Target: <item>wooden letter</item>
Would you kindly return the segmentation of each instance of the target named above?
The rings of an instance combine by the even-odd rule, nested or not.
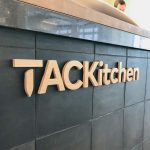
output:
[[[110,69],[108,69],[108,64],[104,64],[103,74],[104,76],[103,77],[103,81],[104,85],[109,85],[110,83],[110,79],[108,79],[110,71],[112,70]]]
[[[44,74],[42,78],[38,92],[38,94],[42,94],[46,93],[47,87],[50,85],[57,85],[58,90],[60,91],[64,91],[65,89],[61,76],[59,68],[56,60],[48,60],[45,70]],[[54,77],[52,80],[51,77],[52,73],[54,73]]]
[[[139,68],[134,68],[134,71],[133,80],[139,80],[140,72],[139,73]]]
[[[90,68],[89,67],[89,62],[88,61],[84,61],[83,64],[83,87],[86,88],[89,86],[89,79],[93,85],[94,86],[98,86],[98,83],[95,78],[93,74],[96,68],[99,63],[100,62],[93,62]]]
[[[122,68],[122,62],[119,62],[118,65],[118,83],[125,82],[126,82],[126,69],[124,68]]]
[[[13,67],[43,67],[43,60],[39,60],[25,59],[13,59]]]
[[[33,69],[29,69],[31,70],[27,70],[25,73],[24,80],[24,88],[26,93],[28,97],[31,97],[34,87],[34,70]]]
[[[103,77],[103,69],[98,69],[98,85],[101,86],[102,85]],[[104,61],[100,61],[99,63],[99,67],[102,67],[104,63],[102,62]]]
[[[118,68],[112,68],[111,71],[110,77],[111,83],[115,84],[116,83],[118,82],[118,78],[114,78],[115,73],[118,73]]]
[[[74,60],[72,61],[67,62],[63,68],[62,75],[63,80],[66,87],[71,90],[75,90],[78,89],[82,86],[83,82],[81,80],[77,80],[75,83],[71,83],[69,77],[69,73],[71,69],[71,68],[75,67],[80,70],[81,68],[82,70],[83,66],[79,61]]]
[[[31,70],[27,70],[24,75],[24,89],[28,97],[31,97],[34,87],[34,73],[33,69],[29,69]],[[13,66],[14,67],[43,67],[43,60],[39,60],[25,59],[14,59],[12,60]]]
[[[132,68],[128,68],[127,71],[127,81],[132,81],[133,79],[133,73],[134,73]]]

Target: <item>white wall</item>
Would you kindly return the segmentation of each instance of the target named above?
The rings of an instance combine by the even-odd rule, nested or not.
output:
[[[149,30],[150,30],[150,0],[126,0],[127,4],[127,8],[125,13],[136,21],[141,27],[146,29]]]

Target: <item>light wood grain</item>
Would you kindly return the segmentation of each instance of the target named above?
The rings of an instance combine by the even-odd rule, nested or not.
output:
[[[56,60],[48,60],[47,63],[44,74],[42,78],[38,92],[38,94],[42,94],[46,93],[48,86],[52,85],[56,85],[58,89],[58,91],[65,91],[65,89],[61,75],[58,64]],[[54,74],[54,78],[51,78],[52,74]]]
[[[111,69],[108,68],[108,64],[104,64],[103,73],[103,84],[105,85],[109,85],[111,82],[109,78],[108,77],[111,72]]]
[[[118,83],[118,78],[113,76],[115,76],[115,73],[118,73],[118,68],[112,68],[111,71],[110,76],[110,80],[112,84]]]
[[[133,80],[139,80],[140,76],[140,72],[139,68],[134,68],[134,73]]]
[[[68,89],[72,90],[76,90],[80,88],[82,86],[83,82],[81,80],[77,80],[75,83],[71,83],[70,79],[69,78],[69,74],[72,68],[74,67],[78,69],[79,70],[81,70],[83,67],[82,63],[78,62],[80,61],[73,60],[68,62],[64,65],[62,72],[62,77],[65,85]]]
[[[39,60],[25,59],[13,59],[13,67],[43,67],[43,60]]]
[[[94,71],[95,71],[99,63],[98,61],[93,62],[91,66],[90,67],[90,62],[88,61],[83,61],[83,87],[85,88],[89,87],[89,80],[91,82],[93,86],[98,86],[98,83],[94,75]]]
[[[24,78],[24,88],[26,93],[28,97],[31,97],[34,87],[34,70],[33,69],[29,69],[31,70],[27,70],[25,73]]]
[[[133,68],[129,68],[128,67],[127,72],[126,78],[128,82],[133,80],[134,72],[133,73]]]

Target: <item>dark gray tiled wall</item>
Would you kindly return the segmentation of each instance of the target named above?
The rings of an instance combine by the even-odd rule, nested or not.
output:
[[[148,139],[150,136],[149,122],[150,118],[149,105],[150,94],[149,79],[150,70],[149,59],[148,62],[148,70],[147,67],[147,56],[150,56],[149,52],[138,49],[134,49],[107,44],[97,43],[59,36],[50,35],[41,33],[28,32],[23,30],[3,28],[1,26],[0,31],[0,115],[0,150],[54,150],[139,150],[150,150],[150,140]],[[36,70],[35,81],[35,91],[31,98],[27,98],[24,92],[23,85],[23,75],[26,68],[12,68],[10,64],[12,58],[44,59],[42,60],[52,59],[56,59],[58,62],[61,69],[65,62],[72,59],[81,61],[86,60],[90,61],[97,60],[102,60],[111,67],[116,66],[116,62],[121,61],[124,67],[140,67],[140,80],[138,81],[99,87],[90,87],[86,89],[81,88],[75,91],[71,91],[67,89],[63,92],[58,92],[55,86],[49,87],[46,94],[42,95],[37,94],[38,87],[44,71],[44,68],[34,69]],[[72,69],[70,76],[71,81],[73,82],[77,79],[82,79],[82,73],[76,69]],[[45,60],[44,67],[46,62]]]
[[[113,113],[99,118],[95,120],[93,120],[93,124],[92,129],[93,127],[92,140],[92,149],[95,150],[122,150],[123,148],[122,143],[123,145],[123,135],[122,137],[123,129],[123,111],[121,110]]]
[[[133,105],[129,107],[125,108],[124,113],[124,148],[125,150],[129,150],[136,145],[141,142],[142,142],[143,134],[143,127],[144,111],[144,102],[140,102],[142,103],[139,103],[135,105]]]
[[[33,33],[18,30],[12,29],[10,29],[0,28],[0,149],[2,150],[6,150],[12,147],[26,143],[35,139],[35,99],[34,95],[30,98],[31,99],[27,98],[24,92],[23,85],[23,73],[25,72],[26,68],[12,68],[11,61],[11,59],[16,58],[24,59],[26,58],[31,59],[35,59],[35,38]]]
[[[95,47],[95,52],[96,54],[107,55],[122,56],[126,56],[126,52],[127,54],[126,49],[125,47],[111,45],[107,44],[109,45],[103,44],[102,43],[100,44],[97,43]]]
[[[144,139],[143,146],[143,150],[149,150],[150,148],[150,139],[146,139],[145,141]]]
[[[143,143],[141,143],[137,145],[132,148],[131,150],[143,150]]]
[[[35,150],[35,141],[34,141],[20,145],[16,147],[11,148],[10,150]]]
[[[138,81],[134,82],[128,82],[126,83],[125,100],[125,106],[128,106],[136,103],[142,101],[144,101],[145,97],[145,91],[146,77],[147,61],[147,59],[145,58],[136,58],[128,57],[127,62],[127,67],[138,67],[140,70],[140,79]]]
[[[146,98],[147,100],[150,99],[150,58],[148,58],[148,62],[147,75],[147,79],[146,92]]]
[[[55,36],[43,34],[38,34],[37,37],[37,48],[40,49],[54,50],[58,51],[56,50],[66,51],[75,52],[90,53],[94,53],[94,43],[81,40],[62,37],[60,36]]]
[[[148,58],[150,58],[150,52],[148,50]]]
[[[58,149],[65,150],[90,150],[91,146],[91,122],[84,124],[80,126],[74,127],[58,133],[50,135],[50,136],[42,138],[37,141],[37,150],[60,150]]]
[[[35,48],[35,34],[33,32],[29,32],[21,30],[16,29],[2,28],[1,26],[0,31],[0,45],[3,46],[10,47],[8,46],[13,47],[23,47],[27,49],[28,50],[27,48]]]
[[[135,53],[135,49],[128,48],[127,55],[127,56],[134,57],[140,57],[147,58],[147,53],[149,52],[141,50],[138,49],[137,48]]]
[[[147,139],[145,138],[150,138],[150,101],[146,101],[145,104],[145,118],[144,122],[145,120],[144,125],[144,138]]]

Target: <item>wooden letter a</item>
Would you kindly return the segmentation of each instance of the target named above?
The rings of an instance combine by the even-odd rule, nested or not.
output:
[[[58,65],[56,60],[48,60],[45,70],[44,74],[42,78],[42,80],[40,84],[39,91],[38,89],[38,94],[42,94],[46,93],[47,87],[50,85],[57,85],[58,90],[60,91],[64,91],[65,89],[61,75]],[[52,80],[51,77],[52,73],[54,74],[54,78]]]

